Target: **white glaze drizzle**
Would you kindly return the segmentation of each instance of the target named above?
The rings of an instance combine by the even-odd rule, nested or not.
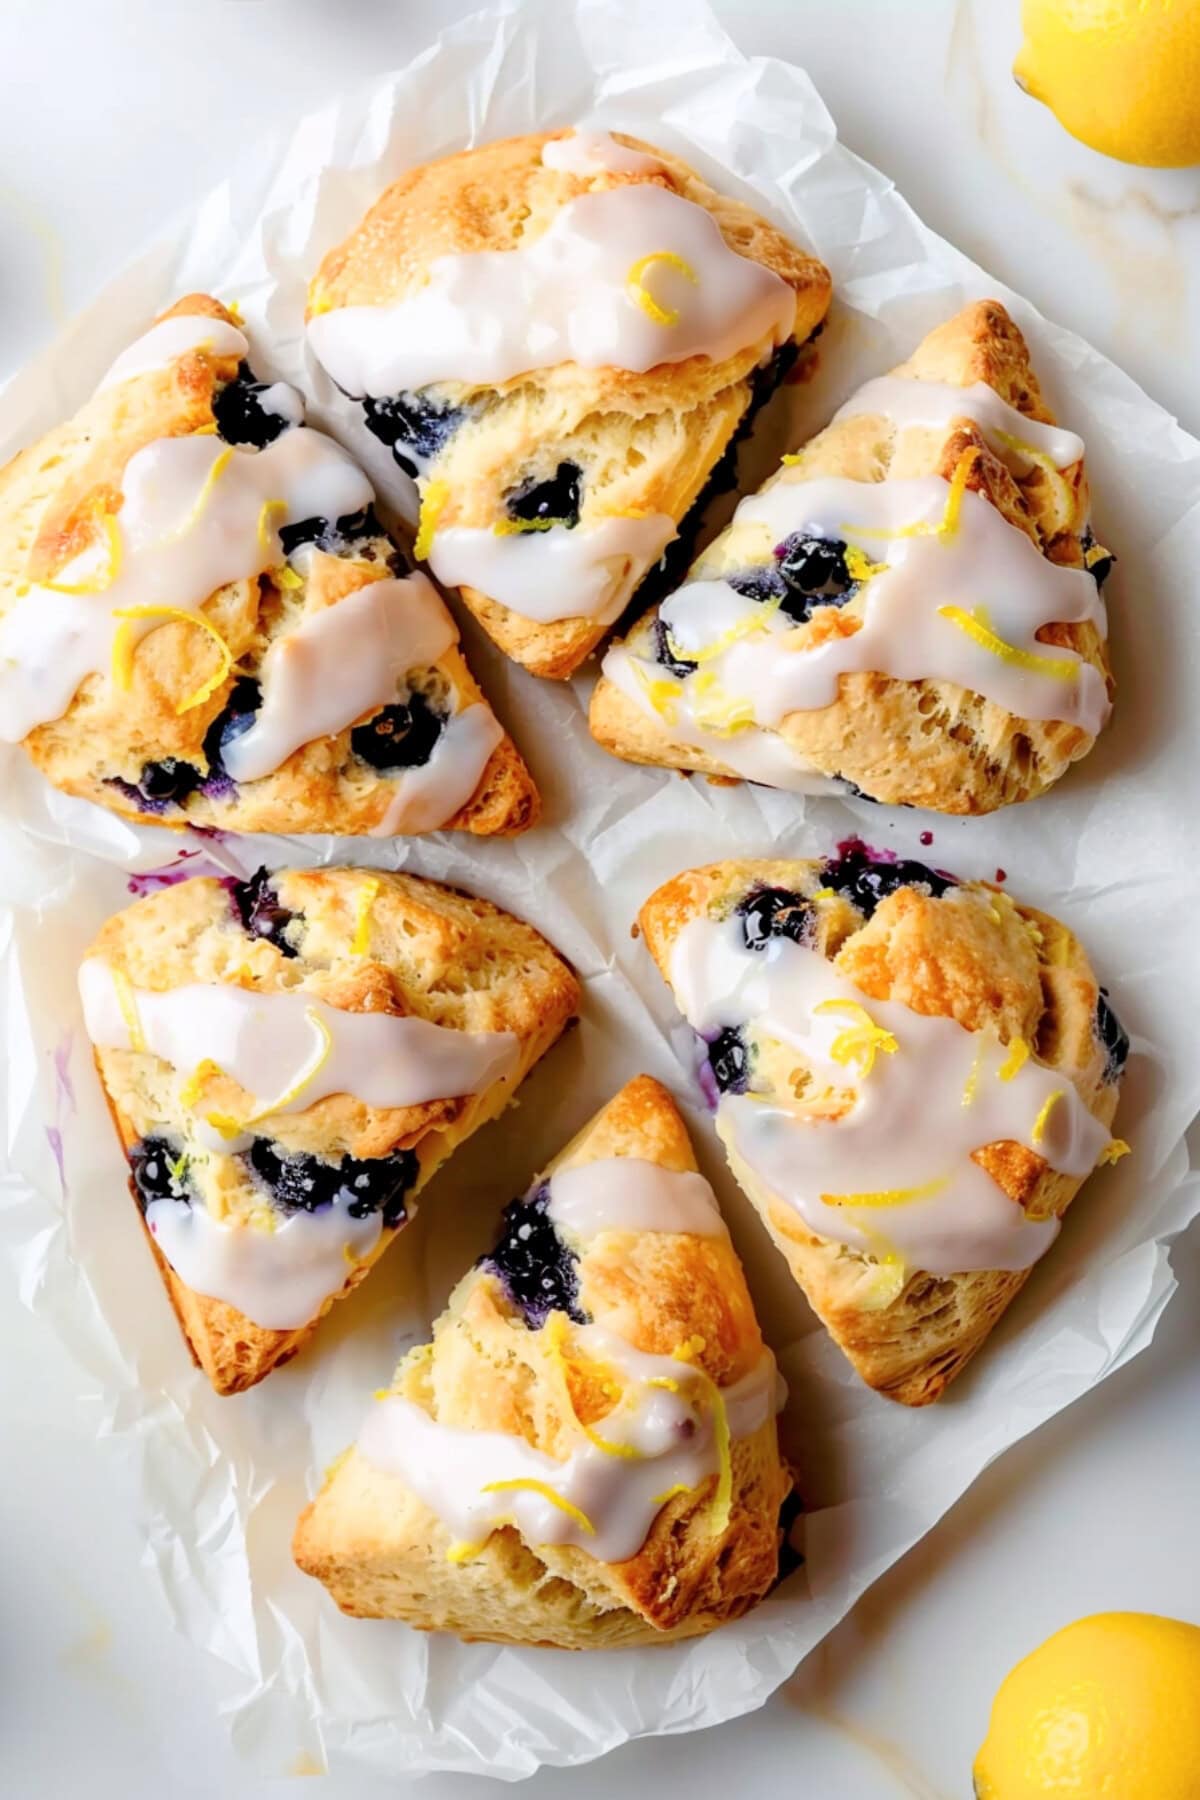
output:
[[[776,730],[788,713],[819,709],[837,701],[840,676],[860,670],[902,680],[941,679],[982,695],[1020,718],[1063,720],[1096,735],[1111,713],[1103,675],[1069,648],[1041,643],[1036,632],[1050,622],[1092,622],[1104,636],[1107,616],[1096,583],[1086,571],[1052,564],[980,494],[963,492],[957,528],[949,535],[893,535],[916,523],[935,528],[945,517],[949,487],[939,476],[871,483],[832,478],[781,481],[738,505],[734,525],[764,525],[774,544],[797,532],[841,540],[889,566],[867,582],[863,622],[855,633],[806,648],[788,617],[716,580],[690,582],[664,602],[659,613],[681,655],[703,657],[701,670],[676,683],[664,667],[611,651],[604,668],[648,715],[660,717],[682,742],[702,742],[731,765],[738,755],[749,774],[757,757],[771,769],[754,727]],[[982,614],[992,633],[1019,652],[1069,667],[1071,675],[1019,666],[993,653],[938,609]],[[697,711],[714,678],[720,695],[752,713],[727,736],[711,730]],[[672,688],[662,713],[654,706],[645,683],[667,681]],[[713,648],[726,632],[745,629],[720,652]]]
[[[347,1212],[354,1194],[343,1190],[332,1203],[313,1212],[278,1215],[271,1230],[245,1219],[216,1220],[201,1201],[152,1200],[145,1210],[146,1223],[167,1263],[193,1292],[226,1302],[264,1329],[295,1330],[310,1322],[325,1300],[344,1286],[354,1264],[367,1258],[377,1245],[383,1227],[379,1211],[357,1219]]]
[[[548,1215],[557,1230],[585,1242],[607,1231],[686,1233],[702,1236],[725,1236],[725,1229],[711,1185],[697,1172],[669,1170],[645,1159],[611,1156],[556,1171],[549,1181]]]
[[[127,347],[112,364],[97,387],[96,393],[141,374],[166,367],[186,353],[204,349],[217,357],[235,357],[240,361],[249,355],[249,345],[245,334],[227,321],[198,314],[186,314],[161,320]]]
[[[229,774],[237,782],[254,781],[279,767],[295,750],[313,739],[335,735],[378,707],[396,701],[406,672],[431,666],[458,640],[458,630],[441,600],[423,574],[416,573],[406,578],[380,580],[351,592],[332,605],[302,617],[295,628],[272,640],[261,665],[262,703],[250,728],[223,748],[222,759]]]
[[[563,206],[542,236],[515,250],[470,252],[435,258],[426,285],[392,306],[351,306],[319,313],[308,321],[309,340],[320,363],[347,394],[381,397],[443,381],[495,385],[531,371],[571,362],[587,368],[614,366],[638,372],[700,354],[718,362],[754,344],[769,349],[785,340],[794,325],[796,300],[791,287],[773,272],[729,249],[708,210],[654,184],[640,183],[582,195]],[[684,261],[696,277],[694,286],[680,269],[660,260],[643,271],[643,282],[659,307],[679,313],[675,323],[656,323],[629,292],[630,271],[644,258],[666,256]]]
[[[440,581],[453,586],[470,586],[524,617],[543,623],[582,616],[606,624],[617,618],[633,588],[676,535],[675,521],[667,515],[656,514],[643,517],[612,517],[571,528],[557,526],[545,531],[499,534],[490,529],[451,526],[435,532],[427,560]]]
[[[575,128],[570,136],[550,140],[543,148],[541,160],[545,167],[582,176],[607,173],[639,174],[650,175],[662,172],[663,166],[658,158],[619,143],[606,131]]]
[[[470,1032],[441,1026],[419,1017],[345,1011],[299,989],[261,994],[226,984],[192,983],[161,992],[130,987],[124,998],[135,1014],[141,1046],[186,1076],[204,1062],[212,1062],[258,1100],[254,1112],[296,1089],[294,1097],[262,1116],[303,1111],[330,1094],[345,1093],[372,1107],[397,1108],[443,1098],[474,1095],[515,1073],[520,1045],[512,1032]],[[111,968],[102,958],[89,958],[80,966],[79,983],[87,1034],[96,1047],[129,1051],[134,1044]],[[307,1081],[302,1080],[324,1038],[314,1019],[329,1033],[328,1055]]]
[[[991,448],[1004,460],[1015,460],[1021,473],[1026,472],[1037,457],[1046,457],[1059,472],[1082,460],[1085,443],[1076,433],[1029,418],[1004,400],[989,384],[981,381],[965,387],[898,376],[884,376],[867,381],[833,416],[832,425],[857,416],[886,416],[901,430],[915,426],[945,427],[958,418],[974,421]]]
[[[358,1439],[358,1452],[374,1466],[399,1478],[447,1525],[461,1544],[479,1544],[500,1524],[512,1522],[531,1546],[573,1544],[603,1562],[622,1562],[640,1549],[667,1491],[676,1486],[693,1488],[717,1472],[719,1459],[703,1382],[678,1359],[648,1355],[593,1325],[577,1328],[573,1339],[586,1356],[617,1365],[633,1391],[623,1405],[592,1428],[609,1442],[634,1447],[637,1456],[615,1455],[589,1440],[560,1462],[513,1435],[458,1428],[434,1421],[419,1405],[394,1395],[376,1402]],[[777,1370],[769,1350],[741,1381],[721,1391],[732,1439],[750,1436],[769,1420],[779,1403]],[[539,1481],[586,1517],[593,1531],[537,1492],[525,1489],[484,1492],[493,1482]],[[646,1385],[655,1379],[684,1385],[684,1393]]]
[[[473,797],[491,756],[505,736],[502,728],[487,704],[474,703],[449,717],[426,764],[406,770],[394,777],[395,793],[381,819],[367,834],[376,837],[400,833],[413,834],[439,828]]]
[[[55,577],[56,587],[34,586],[21,596],[0,623],[0,739],[17,742],[35,727],[62,716],[87,676],[111,671],[114,637],[123,622],[138,640],[163,619],[146,616],[123,621],[115,614],[129,608],[166,605],[193,613],[222,585],[254,577],[284,560],[278,526],[314,517],[337,518],[363,509],[374,496],[369,481],[338,445],[314,430],[287,431],[257,453],[227,446],[209,434],[155,441],[132,455],[123,473],[123,504],[113,523],[120,554],[114,578],[97,591],[68,594],[58,588],[102,577],[110,558],[109,543],[101,537]],[[263,512],[269,501],[282,501],[282,508]]]
[[[817,1234],[870,1255],[941,1276],[977,1269],[1020,1269],[1030,1266],[1058,1235],[1058,1220],[1032,1220],[971,1157],[972,1151],[1002,1140],[1017,1142],[1037,1152],[1055,1170],[1077,1178],[1091,1172],[1109,1136],[1083,1103],[1067,1072],[1047,1069],[1031,1058],[1005,1081],[998,1074],[1010,1054],[992,1033],[969,1032],[952,1019],[921,1015],[898,1003],[871,998],[837,973],[819,951],[776,937],[758,952],[747,948],[738,919],[689,922],[675,942],[670,961],[670,982],[684,1016],[699,1034],[749,1025],[754,1039],[782,1041],[853,1098],[849,1111],[836,1120],[806,1118],[766,1094],[721,1094],[716,1125],[736,1170],[743,1164]],[[833,1042],[859,1018],[852,1012],[818,1013],[826,1000],[858,1007],[895,1040],[895,1052],[878,1054],[865,1077],[832,1056]],[[822,1196],[899,1194],[911,1190],[915,1197],[883,1205],[832,1204]]]

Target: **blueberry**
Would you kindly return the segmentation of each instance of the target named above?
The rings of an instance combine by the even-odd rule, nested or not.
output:
[[[681,681],[694,672],[698,666],[697,662],[675,655],[671,648],[668,628],[662,618],[657,617],[654,626],[655,660]]]
[[[167,1199],[181,1200],[188,1197],[186,1170],[179,1147],[164,1137],[147,1137],[136,1142],[127,1153],[139,1207],[143,1213],[152,1201]]]
[[[737,592],[758,602],[764,602],[775,599],[785,600],[788,595],[787,585],[777,565],[767,564],[736,571],[723,577],[726,583]]]
[[[737,916],[741,917],[743,935],[746,946],[755,951],[762,950],[771,938],[782,937],[797,943],[810,941],[814,919],[813,909],[808,902],[790,890],[778,888],[763,888],[747,896],[737,906]]]
[[[204,779],[198,767],[175,757],[144,763],[136,789],[150,811],[161,811],[171,804],[181,804],[188,796],[199,788]]]
[[[783,601],[783,611],[798,624],[808,621],[815,607],[823,605],[844,605],[858,590],[858,583],[851,577],[846,562],[847,545],[841,540],[824,538],[812,533],[796,533],[776,547],[775,554],[786,591]]]
[[[1107,1052],[1107,1059],[1103,1080],[1110,1085],[1118,1079],[1126,1063],[1130,1050],[1130,1039],[1112,1006],[1107,990],[1101,987],[1097,1001],[1094,1025],[1096,1035]]]
[[[399,1150],[382,1157],[363,1160],[346,1155],[335,1161],[308,1154],[283,1151],[269,1139],[258,1137],[243,1156],[257,1182],[268,1191],[274,1205],[286,1214],[302,1211],[310,1213],[333,1202],[340,1196],[351,1196],[345,1212],[357,1220],[379,1212],[386,1227],[395,1228],[406,1216],[405,1199],[419,1172],[418,1160],[411,1150]]]
[[[823,883],[845,896],[868,919],[882,900],[902,887],[923,887],[936,898],[958,885],[956,878],[944,872],[932,870],[918,861],[892,858],[888,855],[874,852],[857,838],[838,845],[839,855],[822,863]]]
[[[523,482],[505,497],[506,510],[510,519],[525,522],[552,521],[572,528],[579,524],[583,470],[578,464],[568,461],[559,462],[554,477],[543,479],[534,477]]]
[[[468,414],[468,409],[429,399],[418,393],[408,392],[385,398],[366,397],[362,401],[366,428],[392,450],[395,460],[406,473],[415,477],[418,472],[418,462],[428,462],[437,456]]]
[[[256,380],[247,363],[241,362],[235,379],[216,392],[213,399],[213,412],[221,438],[230,445],[262,449],[279,437],[293,423],[288,418],[265,410],[261,403],[261,396],[271,384]]]
[[[1096,545],[1096,540],[1090,526],[1086,527],[1081,540],[1081,549],[1084,555],[1085,563],[1096,582],[1098,587],[1102,587],[1110,574],[1117,559],[1113,553],[1107,551],[1088,565],[1086,561],[1088,554]]]
[[[338,554],[365,540],[385,538],[387,534],[372,505],[368,505],[358,512],[341,516],[334,521],[321,517],[314,517],[280,526],[279,535],[284,555],[290,558],[301,546],[311,543],[330,554]]]
[[[521,1309],[527,1328],[539,1329],[552,1311],[562,1311],[578,1324],[588,1323],[588,1315],[580,1306],[577,1260],[560,1238],[548,1214],[549,1188],[544,1183],[530,1197],[509,1202],[502,1215],[501,1234],[493,1250],[479,1259],[478,1266],[496,1274],[512,1302]]]
[[[386,707],[351,732],[351,748],[356,756],[378,770],[419,767],[428,763],[446,723],[445,717],[420,693],[414,692],[406,703]]]
[[[231,895],[245,932],[253,938],[264,938],[275,945],[285,957],[294,958],[298,952],[285,935],[287,929],[298,916],[283,906],[266,869],[260,867],[249,880],[232,884]]]
[[[721,1092],[743,1093],[747,1088],[749,1076],[749,1053],[740,1029],[736,1027],[727,1027],[718,1032],[716,1036],[708,1041],[707,1059],[716,1087]]]

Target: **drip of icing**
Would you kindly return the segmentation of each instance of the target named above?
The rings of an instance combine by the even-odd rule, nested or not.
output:
[[[583,176],[606,173],[619,173],[653,175],[663,171],[660,159],[618,143],[607,131],[575,129],[570,136],[550,140],[543,148],[541,159],[544,167]]]
[[[264,388],[257,396],[257,403],[260,410],[272,416],[283,418],[291,425],[301,425],[305,420],[305,406],[303,397],[297,389],[286,382],[278,381]]]
[[[488,705],[476,702],[451,717],[439,736],[428,762],[393,776],[397,791],[382,819],[367,834],[376,837],[402,833],[411,834],[438,829],[473,797],[490,759],[505,734]]]
[[[251,782],[273,771],[300,746],[315,739],[332,736],[379,707],[394,701],[406,672],[431,666],[458,640],[457,628],[431,584],[419,573],[406,578],[381,580],[356,590],[318,612],[306,614],[294,629],[272,640],[261,667],[262,703],[251,727],[222,750],[223,765],[235,782]]]
[[[88,958],[80,967],[79,984],[88,1036],[99,1049],[130,1050],[131,1023],[138,1027],[146,1050],[184,1073],[210,1061],[262,1103],[296,1090],[292,1098],[273,1110],[282,1114],[303,1111],[330,1094],[345,1093],[372,1107],[398,1108],[443,1098],[473,1095],[512,1075],[519,1059],[519,1042],[512,1032],[469,1032],[441,1026],[419,1017],[350,1012],[330,1005],[302,989],[261,994],[225,984],[189,984],[163,992],[129,988],[132,1020],[126,1017],[111,967],[101,958]],[[329,1051],[310,1078],[304,1081],[321,1027],[330,1035]]]
[[[336,443],[314,430],[289,430],[258,452],[224,446],[216,436],[198,435],[154,441],[134,454],[124,468],[122,508],[111,522],[115,543],[96,541],[55,578],[56,587],[32,586],[0,622],[0,739],[17,742],[35,727],[61,717],[86,677],[111,670],[114,639],[118,626],[140,636],[155,626],[154,616],[119,619],[115,614],[140,607],[195,612],[220,586],[256,576],[284,560],[278,528],[290,520],[341,517],[365,508],[374,495],[367,478]],[[92,591],[66,593],[62,587],[92,583]]]
[[[99,384],[96,393],[141,374],[166,367],[186,353],[203,349],[218,357],[231,357],[241,361],[249,355],[249,345],[244,333],[224,320],[198,314],[174,315],[160,321],[132,343],[118,356]]]
[[[391,306],[352,306],[319,313],[308,321],[309,340],[318,359],[337,384],[350,395],[381,398],[446,380],[487,386],[570,361],[587,368],[613,366],[639,372],[699,355],[719,362],[750,346],[774,347],[786,339],[794,325],[796,301],[791,287],[771,271],[730,249],[709,211],[657,185],[642,183],[582,195],[563,206],[543,234],[519,249],[446,255],[433,260],[426,285]],[[656,323],[628,292],[629,271],[641,260],[666,255],[688,264],[696,285],[668,266],[647,272],[657,303],[679,309],[676,323]]]
[[[1008,403],[986,382],[964,386],[886,375],[866,382],[833,416],[833,425],[857,416],[881,416],[889,419],[901,430],[914,426],[945,427],[958,418],[973,421],[993,450],[1003,459],[1015,459],[1019,473],[1026,473],[1038,457],[1046,457],[1059,472],[1083,459],[1084,441],[1074,432],[1033,420]]]
[[[548,1214],[555,1228],[585,1242],[607,1231],[688,1233],[700,1236],[724,1236],[725,1228],[710,1184],[697,1172],[672,1171],[641,1158],[602,1158],[555,1172],[549,1182]]]
[[[667,543],[677,535],[675,521],[665,514],[640,517],[609,517],[592,524],[500,535],[491,530],[452,526],[436,532],[429,550],[429,563],[440,581],[452,586],[470,586],[521,615],[543,623],[582,616],[607,625],[619,614],[632,587],[658,559]]]
[[[851,1102],[839,1119],[806,1118],[762,1093],[722,1094],[716,1123],[736,1172],[745,1167],[822,1237],[878,1256],[881,1242],[906,1265],[941,1277],[973,1269],[1026,1269],[1047,1249],[1059,1230],[1058,1220],[1030,1218],[970,1156],[987,1144],[1013,1140],[1039,1153],[1053,1169],[1076,1178],[1089,1174],[1107,1141],[1107,1132],[1085,1107],[1069,1077],[1029,1059],[1014,1074],[1007,1049],[991,1034],[968,1031],[950,1018],[921,1015],[898,1003],[871,998],[838,974],[818,951],[781,937],[754,951],[746,946],[739,920],[696,919],[685,927],[673,947],[669,976],[681,1010],[697,1033],[748,1025],[756,1038],[790,1045]],[[865,1009],[871,1024],[892,1035],[896,1049],[873,1060],[868,1074],[861,1076],[832,1050],[856,1013],[845,1008]]]
[[[203,1204],[169,1199],[154,1200],[146,1207],[146,1223],[166,1261],[185,1284],[198,1293],[230,1304],[260,1327],[275,1330],[299,1329],[312,1319],[326,1299],[344,1286],[353,1265],[369,1257],[380,1239],[382,1226],[379,1212],[357,1219],[347,1211],[355,1196],[347,1193],[313,1212],[273,1218],[271,1230],[246,1220],[217,1221]]]
[[[717,1472],[719,1459],[710,1409],[703,1404],[706,1385],[674,1358],[648,1355],[593,1325],[576,1330],[574,1340],[585,1355],[617,1366],[633,1390],[633,1398],[597,1425],[607,1443],[630,1447],[636,1455],[613,1454],[589,1440],[560,1462],[515,1436],[453,1427],[435,1421],[419,1406],[394,1394],[376,1403],[360,1435],[357,1449],[372,1466],[399,1477],[451,1530],[460,1543],[479,1544],[500,1524],[512,1521],[530,1546],[573,1544],[603,1562],[620,1562],[635,1554],[645,1540],[666,1492],[676,1487],[694,1488]],[[769,1421],[779,1403],[777,1370],[769,1350],[740,1382],[721,1391],[732,1439],[749,1437]],[[512,1482],[537,1484],[559,1498],[560,1506],[530,1487],[487,1489]]]
[[[1102,674],[1069,649],[1041,643],[1035,633],[1049,622],[1092,622],[1103,636],[1107,619],[1095,582],[1087,572],[1052,564],[982,496],[966,490],[955,530],[938,535],[947,510],[947,483],[935,476],[869,484],[834,478],[800,481],[784,479],[738,506],[735,525],[759,524],[775,543],[797,532],[846,542],[873,558],[886,554],[890,565],[867,583],[863,620],[858,631],[807,647],[784,614],[716,580],[689,583],[664,602],[659,614],[681,656],[704,659],[702,669],[680,682],[639,659],[618,678],[643,709],[690,733],[707,726],[696,714],[716,690],[726,706],[731,737],[718,740],[746,755],[755,726],[776,729],[791,712],[817,710],[837,701],[841,675],[861,670],[900,680],[941,679],[982,695],[1020,718],[1063,720],[1096,735],[1111,711]],[[1014,654],[1008,659],[986,648],[980,638],[999,639]],[[666,681],[661,710],[651,698]],[[904,536],[914,524],[928,529]],[[727,747],[714,752],[730,762]],[[732,633],[725,649],[713,647]]]

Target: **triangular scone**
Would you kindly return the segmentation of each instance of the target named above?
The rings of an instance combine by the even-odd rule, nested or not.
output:
[[[936,1400],[982,1342],[1057,1232],[1058,1221],[1093,1165],[1123,1151],[1108,1135],[1129,1043],[1079,943],[1065,926],[981,882],[967,883],[850,841],[827,861],[730,861],[683,873],[650,896],[639,917],[647,945],[699,1040],[699,1073],[732,1167],[822,1323],[869,1386],[910,1406]]]
[[[1090,748],[1108,715],[1112,688],[1099,587],[1113,559],[1092,539],[1081,439],[1053,425],[1019,330],[999,302],[982,300],[930,333],[907,363],[853,395],[826,428],[739,507],[731,524],[693,565],[685,585],[641,618],[624,643],[609,651],[591,703],[590,725],[597,742],[624,759],[803,790],[843,784],[872,799],[954,813],[982,813],[1042,793]]]
[[[250,831],[395,835],[448,827],[487,835],[523,831],[538,815],[538,793],[518,752],[491,712],[461,654],[456,626],[430,583],[407,566],[374,513],[372,485],[339,444],[303,424],[304,404],[294,387],[255,381],[247,362],[248,340],[227,309],[204,295],[184,298],[126,351],[79,413],[16,457],[0,474],[0,739],[17,742],[56,786],[140,821]]]
[[[197,877],[141,900],[106,922],[79,973],[85,1020],[109,1105],[132,1168],[131,1188],[193,1357],[222,1394],[250,1387],[298,1349],[330,1305],[357,1285],[411,1214],[413,1199],[459,1142],[504,1109],[522,1078],[559,1035],[578,1005],[579,987],[568,967],[534,929],[485,901],[408,875],[346,869],[263,871],[243,884]]]
[[[421,1629],[452,1631],[465,1638],[582,1648],[661,1642],[701,1634],[747,1610],[777,1575],[780,1506],[790,1486],[776,1448],[776,1365],[763,1343],[738,1261],[671,1096],[648,1076],[628,1084],[558,1157],[525,1198],[506,1207],[500,1241],[458,1285],[428,1344],[409,1352],[372,1410],[356,1447],[340,1458],[298,1523],[293,1551],[301,1568],[323,1581],[342,1610],[358,1616],[400,1618]]]
[[[733,442],[821,325],[830,302],[829,272],[745,205],[711,190],[683,161],[625,136],[558,132],[493,143],[408,172],[385,192],[346,241],[326,256],[309,291],[309,342],[333,381],[363,405],[366,424],[420,480],[423,506],[417,552],[466,602],[502,650],[537,675],[564,679],[588,656],[672,541],[684,552],[707,494],[731,481]]]

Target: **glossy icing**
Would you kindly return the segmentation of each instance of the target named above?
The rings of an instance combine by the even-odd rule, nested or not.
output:
[[[952,1019],[921,1015],[898,1003],[871,998],[838,974],[819,951],[779,936],[758,949],[747,947],[739,919],[689,921],[672,948],[669,976],[681,1011],[699,1034],[748,1025],[752,1039],[790,1045],[833,1087],[844,1091],[850,1106],[838,1119],[807,1119],[763,1093],[721,1094],[716,1123],[736,1174],[745,1170],[819,1234],[896,1267],[944,1276],[975,1269],[1022,1269],[1031,1265],[1055,1239],[1059,1221],[1030,1219],[970,1157],[974,1149],[1009,1140],[1035,1150],[1055,1170],[1076,1178],[1092,1171],[1109,1134],[1084,1105],[1066,1072],[1045,1068],[1032,1057],[1013,1073],[1009,1050],[992,1034],[967,1031]],[[864,1023],[890,1035],[894,1048],[856,1062],[833,1053],[845,1049],[847,1031]]]
[[[143,1049],[179,1070],[181,1082],[208,1061],[255,1097],[253,1117],[302,1111],[331,1094],[345,1093],[372,1107],[398,1108],[437,1099],[475,1094],[514,1074],[519,1058],[519,1042],[512,1032],[469,1032],[441,1026],[419,1017],[349,1012],[302,991],[259,993],[226,984],[195,983],[160,992],[131,987],[120,993],[108,963],[91,957],[80,966],[79,983],[87,1033],[97,1047],[118,1050]]]
[[[347,1210],[354,1197],[348,1194],[311,1213],[297,1212],[288,1217],[272,1214],[271,1229],[244,1218],[217,1220],[203,1204],[169,1199],[153,1200],[146,1208],[145,1221],[167,1263],[191,1290],[232,1305],[259,1326],[275,1330],[299,1329],[313,1319],[326,1299],[342,1289],[354,1265],[370,1256],[379,1240],[383,1226],[378,1212],[354,1219]]]
[[[884,376],[867,381],[834,415],[833,424],[861,415],[888,417],[900,430],[915,426],[944,427],[959,419],[974,421],[991,447],[1004,460],[1015,460],[1023,474],[1037,458],[1046,458],[1060,472],[1083,458],[1084,442],[1075,432],[1033,420],[1008,403],[989,385],[981,381],[966,387],[896,376]]]
[[[420,1406],[392,1394],[376,1403],[359,1437],[358,1452],[375,1467],[397,1476],[449,1527],[460,1545],[480,1545],[500,1523],[513,1523],[530,1546],[571,1544],[604,1562],[619,1562],[638,1552],[668,1491],[677,1486],[693,1488],[719,1471],[709,1383],[675,1358],[648,1355],[593,1325],[576,1329],[573,1340],[587,1357],[615,1364],[629,1385],[622,1405],[592,1429],[608,1443],[633,1448],[635,1456],[613,1454],[590,1439],[564,1461],[555,1460],[517,1436],[451,1427],[433,1420]],[[779,1402],[775,1362],[767,1350],[741,1382],[721,1391],[731,1438],[749,1437],[771,1418]],[[576,1517],[529,1487],[487,1492],[495,1483],[540,1483],[575,1511]],[[670,1382],[672,1387],[649,1386],[652,1381]]]
[[[441,826],[472,798],[492,754],[504,738],[503,730],[489,706],[475,702],[449,717],[427,763],[393,775],[395,793],[380,821],[367,835],[377,836],[428,831]]]
[[[537,531],[498,534],[494,530],[450,526],[434,533],[427,560],[440,581],[453,586],[470,586],[523,616],[545,623],[571,617],[585,617],[608,624],[619,614],[632,587],[658,559],[677,531],[672,517],[656,514],[643,517],[610,517],[595,523]]]
[[[247,783],[270,773],[306,742],[338,733],[362,716],[396,700],[407,672],[432,666],[458,639],[457,627],[427,578],[418,573],[405,578],[380,580],[349,593],[333,605],[304,615],[293,629],[271,641],[261,666],[262,702],[251,727],[222,750],[224,765],[233,780]],[[457,808],[452,807],[435,822],[440,823]],[[476,784],[483,765],[474,770]]]
[[[582,176],[607,173],[640,174],[651,175],[663,171],[660,159],[618,143],[607,131],[575,128],[570,136],[551,140],[544,146],[541,159],[545,167]]]
[[[309,340],[319,361],[345,393],[381,398],[444,381],[486,386],[571,361],[588,368],[611,366],[638,371],[700,355],[719,362],[752,345],[766,350],[784,341],[794,327],[795,295],[778,275],[729,249],[708,210],[658,185],[640,182],[582,195],[563,206],[542,235],[514,250],[469,252],[436,258],[425,284],[392,306],[350,306],[317,313],[308,323]]]
[[[48,584],[29,587],[0,622],[0,738],[17,742],[37,726],[61,717],[88,676],[115,678],[114,655],[118,630],[133,644],[163,621],[162,607],[193,613],[223,584],[252,578],[284,561],[278,533],[281,524],[317,517],[334,519],[362,510],[374,497],[368,480],[340,447],[316,430],[289,430],[257,452],[227,446],[211,434],[157,440],[133,454],[124,470],[120,511],[99,522],[94,542]]]
[[[556,1171],[549,1181],[548,1215],[557,1230],[585,1242],[606,1231],[686,1233],[702,1236],[724,1236],[725,1228],[710,1184],[699,1173],[669,1170],[645,1159],[621,1157],[600,1159]]]
[[[175,315],[159,321],[120,354],[99,383],[97,392],[138,375],[165,367],[189,351],[206,350],[219,357],[236,357],[239,362],[249,355],[249,343],[244,333],[226,321],[198,314]]]

